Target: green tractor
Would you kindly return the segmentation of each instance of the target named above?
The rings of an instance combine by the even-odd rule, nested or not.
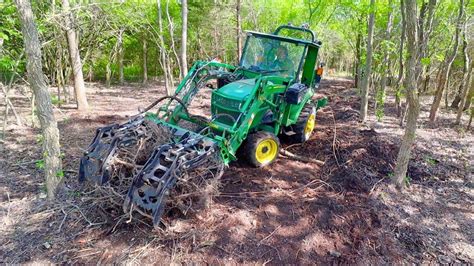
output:
[[[277,158],[280,148],[279,135],[297,142],[306,142],[314,131],[316,111],[327,104],[326,98],[315,101],[311,98],[318,87],[315,70],[321,41],[316,40],[314,33],[306,27],[284,25],[277,28],[273,34],[268,34],[248,31],[247,37],[239,65],[235,66],[214,61],[199,61],[195,63],[181,82],[173,95],[160,98],[124,124],[115,124],[98,129],[94,139],[81,159],[79,173],[79,181],[90,180],[100,185],[113,185],[117,174],[113,163],[130,148],[141,149],[140,156],[134,156],[135,170],[129,173],[131,181],[123,205],[125,213],[135,206],[150,213],[155,225],[160,221],[165,205],[165,201],[181,175],[215,157],[224,165],[243,157],[255,167],[262,167],[270,164]],[[190,113],[189,107],[196,95],[207,89],[210,95],[210,117]],[[165,138],[164,141],[146,142],[142,140]],[[282,35],[283,31],[302,38],[291,37]]]

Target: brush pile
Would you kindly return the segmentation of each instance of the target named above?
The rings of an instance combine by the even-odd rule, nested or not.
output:
[[[135,140],[122,144],[117,145],[117,149],[110,159],[109,168],[110,176],[105,184],[99,185],[92,182],[87,182],[83,199],[100,212],[110,222],[118,223],[126,221],[138,220],[149,224],[152,216],[149,211],[137,206],[132,205],[132,208],[125,208],[124,202],[134,179],[139,173],[155,150],[162,145],[173,142],[173,135],[170,128],[145,120],[134,130],[138,133]],[[165,203],[165,212],[162,218],[162,223],[167,224],[166,220],[180,214],[184,215],[195,210],[208,207],[214,195],[218,193],[219,180],[222,175],[224,167],[218,153],[214,153],[196,167],[179,172],[176,183],[170,192]]]

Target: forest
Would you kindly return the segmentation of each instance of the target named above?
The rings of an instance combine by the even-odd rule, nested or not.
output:
[[[474,131],[471,126],[474,115],[474,0],[107,0],[2,0],[0,6],[0,264],[162,264],[181,263],[236,264],[474,264]]]

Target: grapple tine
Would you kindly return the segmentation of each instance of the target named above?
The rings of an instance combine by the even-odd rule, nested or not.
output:
[[[196,137],[189,134],[185,134],[178,143],[166,144],[156,148],[154,152],[141,171],[135,176],[131,186],[127,194],[126,204],[124,204],[124,211],[128,211],[132,205],[142,208],[152,213],[153,221],[155,226],[159,224],[165,205],[167,196],[176,183],[178,178],[185,170],[189,170],[198,166],[200,162],[206,159],[216,151],[216,144],[201,137]]]

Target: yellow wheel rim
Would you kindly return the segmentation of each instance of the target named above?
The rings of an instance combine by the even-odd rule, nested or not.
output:
[[[311,135],[314,129],[315,125],[315,114],[311,114],[306,123],[305,129],[304,130],[305,138],[308,139]]]
[[[271,162],[276,156],[278,151],[278,145],[276,141],[272,139],[266,139],[262,141],[257,145],[256,154],[256,158],[259,163],[264,164]]]

